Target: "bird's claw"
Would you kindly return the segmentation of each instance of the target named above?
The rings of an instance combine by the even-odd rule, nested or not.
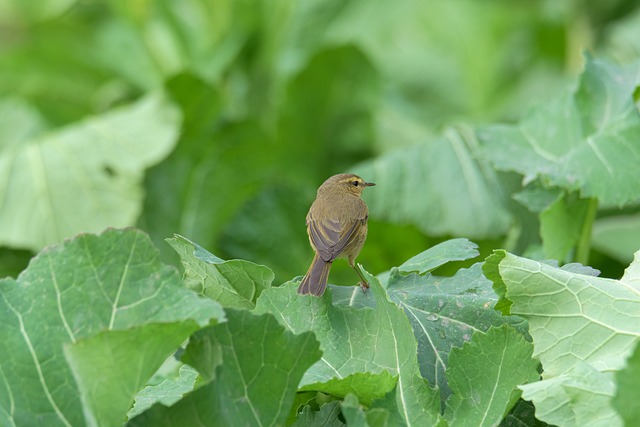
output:
[[[367,291],[370,287],[367,282],[360,281],[358,284],[364,293],[368,292]]]

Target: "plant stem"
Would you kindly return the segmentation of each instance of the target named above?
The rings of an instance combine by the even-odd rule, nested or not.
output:
[[[598,200],[594,198],[589,199],[587,209],[585,214],[579,239],[576,246],[575,261],[588,266],[590,249],[590,243],[593,225],[596,216],[598,205]]]

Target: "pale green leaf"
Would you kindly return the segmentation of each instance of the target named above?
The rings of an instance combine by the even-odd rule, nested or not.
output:
[[[122,331],[118,336],[126,341],[129,337],[127,330],[150,324],[166,324],[170,332],[176,322],[193,321],[198,325],[205,325],[214,319],[224,320],[224,313],[218,304],[183,288],[176,270],[160,263],[158,253],[144,233],[133,230],[109,230],[98,236],[87,234],[46,249],[33,259],[28,268],[16,280],[6,279],[0,281],[0,333],[0,371],[3,385],[0,389],[0,424],[37,426],[84,425],[83,406],[79,396],[90,399],[90,395],[79,390],[63,354],[63,345],[78,342],[103,331],[113,330]],[[138,366],[147,355],[144,351],[130,351],[128,363],[142,383],[148,369],[152,374],[158,366]],[[136,389],[111,389],[113,401],[133,398]],[[95,345],[109,344],[109,337],[96,338]],[[150,342],[164,339],[158,327]],[[114,402],[107,400],[91,404],[109,406]],[[121,407],[122,412],[113,416],[125,417],[128,407]],[[188,328],[181,331],[183,340],[188,336]]]
[[[529,181],[540,176],[549,184],[570,190],[579,190],[582,198],[595,198],[605,205],[623,205],[640,197],[640,169],[636,167],[640,159],[640,115],[636,108],[633,97],[640,71],[640,62],[622,67],[586,57],[586,66],[576,90],[562,95],[539,107],[528,115],[517,126],[498,125],[485,128],[479,131],[484,153],[498,169],[517,171]]]
[[[149,324],[125,330],[105,331],[91,337],[83,339],[64,347],[65,356],[78,386],[87,426],[102,426],[106,427],[118,425],[134,402],[134,397],[167,357],[199,327],[194,321]]]
[[[543,381],[522,387],[525,398],[532,399],[538,409],[544,404],[547,410],[535,413],[539,419],[552,423],[562,420],[561,424],[569,426],[600,425],[605,422],[612,426],[622,425],[610,405],[614,388],[611,375],[625,366],[625,360],[640,340],[640,253],[620,281],[583,275],[499,251],[486,261],[489,275],[496,284],[497,293],[512,303],[511,312],[527,319],[535,350],[534,354],[543,364]],[[602,414],[590,424],[586,422],[595,409]]]
[[[98,232],[109,226],[129,226],[135,223],[142,207],[143,195],[141,185],[145,169],[164,158],[175,144],[180,120],[176,110],[159,96],[151,96],[136,103],[35,138],[0,153],[0,192],[3,196],[3,202],[0,206],[0,243],[9,246],[36,250],[81,232]]]
[[[254,315],[245,310],[239,311],[228,309],[227,322],[198,331],[194,336],[203,345],[189,346],[187,350],[188,360],[201,372],[209,372],[213,366],[215,371],[214,380],[188,395],[171,407],[156,405],[129,422],[129,426],[221,425],[254,425],[275,426],[282,425],[293,402],[297,386],[303,374],[321,356],[318,343],[311,332],[295,335],[283,327],[270,315]]]
[[[622,421],[611,405],[611,400],[614,394],[615,388],[612,374],[598,371],[586,363],[579,362],[569,371],[537,383],[533,383],[521,386],[523,399],[532,400],[535,405],[537,418],[553,425],[583,427],[622,427]]]
[[[16,98],[0,99],[0,152],[1,152],[29,140],[43,131],[44,125],[42,118],[33,107],[23,100]]]
[[[234,260],[224,261],[210,253],[195,243],[179,235],[166,240],[178,253],[185,268],[185,275],[184,280],[185,286],[220,303],[225,307],[250,309],[254,307],[256,300],[264,290],[270,287],[274,277],[273,273],[268,267],[241,260]]]
[[[477,142],[472,132],[448,129],[441,138],[428,140],[410,147],[390,152],[357,167],[355,172],[378,185],[375,190],[364,194],[372,216],[399,223],[411,223],[427,234],[434,235],[450,234],[481,238],[494,237],[505,232],[509,223],[509,214],[506,209],[500,184],[494,171],[476,157]]]
[[[401,272],[406,273],[415,272],[419,274],[423,274],[431,271],[451,261],[458,260],[466,260],[478,256],[477,245],[467,239],[462,238],[448,240],[430,248],[406,261],[397,268]]]
[[[447,378],[452,394],[447,401],[445,416],[452,426],[492,426],[498,424],[506,413],[512,408],[519,396],[518,385],[534,382],[539,379],[538,364],[532,357],[533,345],[525,340],[522,334],[507,325],[498,328],[492,327],[486,333],[476,332],[470,341],[464,343],[462,347],[452,349],[448,357]]]
[[[194,388],[198,373],[195,369],[188,365],[180,365],[177,377],[166,378],[157,384],[148,386],[139,391],[135,397],[135,403],[127,415],[128,418],[132,418],[148,409],[156,403],[160,403],[166,406],[170,406],[180,400],[186,393],[191,392]]]

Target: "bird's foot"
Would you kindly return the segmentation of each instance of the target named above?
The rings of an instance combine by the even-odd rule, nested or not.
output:
[[[363,281],[359,281],[358,285],[359,285],[363,292],[364,293],[366,293],[369,288],[370,288],[369,284]]]

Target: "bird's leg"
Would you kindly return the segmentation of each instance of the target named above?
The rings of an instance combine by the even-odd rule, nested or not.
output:
[[[350,262],[351,266],[356,272],[360,278],[362,280],[358,283],[361,288],[363,292],[366,292],[369,287],[370,287],[366,280],[363,276],[360,270],[357,265],[352,262]]]

